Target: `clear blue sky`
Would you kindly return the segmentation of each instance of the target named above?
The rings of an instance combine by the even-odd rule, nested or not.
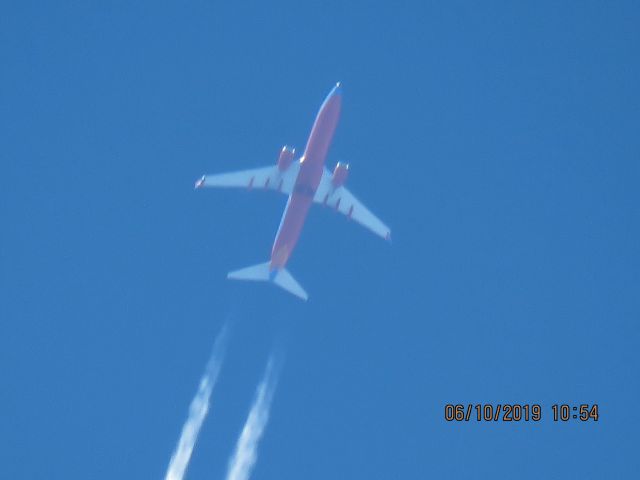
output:
[[[0,219],[0,475],[4,478],[162,478],[215,336],[227,317],[234,324],[227,356],[188,476],[191,480],[221,478],[274,340],[283,341],[286,358],[254,479],[539,478],[631,478],[639,476],[640,210],[640,93],[640,8],[638,2],[113,2],[23,2],[0,6]],[[286,199],[272,194],[192,189],[201,174],[272,164],[284,143],[302,148],[318,107],[336,80],[344,84],[343,114],[328,161],[351,163],[350,188],[393,228],[393,246],[331,212],[313,209],[288,267],[311,295],[306,305],[270,286],[226,282],[227,271],[266,260]],[[442,416],[445,403],[542,403],[545,417],[539,424],[446,423]],[[554,423],[549,416],[551,403],[600,403],[599,423]]]

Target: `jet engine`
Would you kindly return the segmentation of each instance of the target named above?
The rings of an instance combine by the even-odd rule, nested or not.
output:
[[[349,170],[349,165],[338,162],[334,170],[331,181],[334,188],[337,188],[343,185],[346,181],[348,176]]]
[[[279,172],[283,172],[290,166],[294,159],[295,149],[291,147],[285,145],[282,149],[279,156],[277,164]]]

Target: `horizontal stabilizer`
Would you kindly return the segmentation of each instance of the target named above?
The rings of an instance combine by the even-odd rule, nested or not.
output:
[[[301,286],[286,269],[279,269],[274,279],[274,283],[275,283],[282,288],[287,291],[306,301],[308,299],[308,295]]]
[[[269,261],[264,263],[248,267],[228,273],[227,278],[232,279],[240,280],[261,281],[269,281]]]
[[[266,262],[261,264],[255,265],[231,272],[227,276],[227,278],[237,280],[260,281],[271,281],[283,289],[296,296],[306,301],[308,297],[307,293],[286,269],[270,270],[270,263]]]

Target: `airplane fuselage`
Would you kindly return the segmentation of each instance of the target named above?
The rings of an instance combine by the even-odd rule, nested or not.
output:
[[[300,160],[300,169],[293,189],[284,212],[272,249],[270,264],[270,270],[274,271],[283,268],[286,264],[298,240],[318,186],[322,177],[325,160],[339,119],[341,107],[341,88],[338,83],[329,94],[323,103],[317,115],[307,142],[304,153]]]

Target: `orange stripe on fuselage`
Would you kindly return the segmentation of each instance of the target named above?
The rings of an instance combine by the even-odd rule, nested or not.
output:
[[[301,167],[289,202],[283,216],[282,223],[274,242],[272,250],[270,267],[272,270],[281,268],[285,266],[298,240],[315,193],[321,180],[324,163],[339,119],[341,106],[341,96],[340,87],[336,86],[326,98],[317,115],[309,137],[305,151],[300,161]]]

